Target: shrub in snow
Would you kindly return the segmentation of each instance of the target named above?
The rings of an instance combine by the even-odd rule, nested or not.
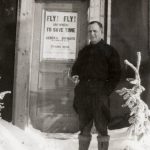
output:
[[[1,111],[4,107],[5,109],[4,105],[4,104],[5,103],[1,102],[5,96],[6,94],[10,94],[12,92],[10,91],[3,91],[5,92],[0,92],[0,101],[1,99],[0,104],[0,120],[1,118]]]
[[[127,81],[134,85],[133,86],[131,89],[129,89],[124,87],[120,90],[115,91],[120,94],[118,95],[121,95],[125,101],[125,102],[123,105],[123,107],[128,107],[130,110],[130,114],[129,123],[131,124],[128,129],[127,133],[131,136],[133,136],[139,141],[145,135],[150,133],[150,111],[147,105],[141,98],[141,94],[145,89],[141,84],[141,80],[140,78],[139,71],[141,60],[141,53],[139,52],[137,52],[138,59],[137,62],[137,66],[135,66],[132,64],[127,60],[124,61],[126,65],[130,66],[134,71],[135,73],[135,78],[127,78]]]

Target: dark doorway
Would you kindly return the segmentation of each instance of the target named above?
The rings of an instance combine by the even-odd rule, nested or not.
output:
[[[3,100],[5,108],[1,110],[2,114],[1,115],[3,119],[8,121],[12,121],[12,112],[13,94],[13,89],[14,63],[15,48],[16,30],[16,20],[17,0],[0,0],[0,42],[0,77],[1,75],[0,84],[0,92],[8,90],[11,91],[11,94],[6,95]]]

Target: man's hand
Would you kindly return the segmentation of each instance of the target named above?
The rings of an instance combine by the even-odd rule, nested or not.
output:
[[[79,81],[79,76],[78,75],[74,75],[73,77],[72,75],[72,80],[75,84],[76,86],[78,84],[80,80]]]

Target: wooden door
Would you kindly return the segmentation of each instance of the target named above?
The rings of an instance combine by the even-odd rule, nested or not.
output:
[[[75,59],[80,48],[81,48],[86,44],[87,40],[87,15],[88,1],[78,1],[80,0],[71,1],[65,0],[67,1],[56,0],[58,1],[50,1],[45,3],[39,2],[35,3],[34,22],[34,29],[32,47],[30,79],[29,100],[29,120],[33,127],[45,132],[74,132],[78,131],[78,120],[72,106],[73,104],[73,96],[74,85],[68,77],[68,73]]]

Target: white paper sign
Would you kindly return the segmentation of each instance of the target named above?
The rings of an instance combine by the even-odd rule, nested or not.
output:
[[[71,59],[75,59],[76,49],[76,45],[77,27],[77,13],[71,12],[54,12],[46,11],[44,17],[43,22],[44,20],[44,28],[42,52],[42,59],[54,59],[58,60]]]

